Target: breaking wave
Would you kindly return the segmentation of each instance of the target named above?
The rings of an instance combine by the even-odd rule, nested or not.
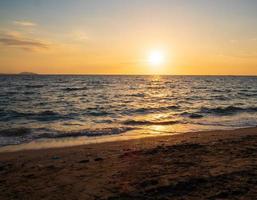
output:
[[[132,126],[141,125],[172,125],[177,124],[182,122],[178,121],[155,121],[139,120],[128,120],[124,122],[123,123],[123,124],[128,125],[134,125]]]

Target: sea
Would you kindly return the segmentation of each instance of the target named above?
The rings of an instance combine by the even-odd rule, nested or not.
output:
[[[227,130],[248,127],[255,127],[257,123],[257,77],[221,76],[139,76],[133,75],[129,76],[123,75],[0,75],[0,147],[23,144],[39,141],[50,142],[60,140],[65,141],[77,139],[85,141],[92,137],[97,138],[103,137],[134,134],[141,135],[167,135],[210,130]]]

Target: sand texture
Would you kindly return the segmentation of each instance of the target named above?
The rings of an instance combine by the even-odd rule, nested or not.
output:
[[[249,128],[231,131],[218,131],[180,134],[180,135],[140,139],[127,141],[96,144],[66,148],[23,151],[0,154],[0,199],[63,199],[94,199],[98,200],[105,199],[111,200],[166,199],[196,200],[207,199],[212,200],[219,199],[239,199],[244,200],[257,199],[257,128]]]

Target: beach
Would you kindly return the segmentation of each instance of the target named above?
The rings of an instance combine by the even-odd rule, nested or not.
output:
[[[104,0],[54,1],[48,0],[6,1],[0,0],[0,200],[257,200],[257,47],[257,0],[190,0],[186,1],[164,0]]]
[[[8,152],[0,153],[0,199],[106,199],[110,200],[119,199],[192,199],[256,199],[257,193],[257,128],[244,128],[244,129],[187,133],[170,136],[153,137],[122,141],[83,145],[74,147]]]

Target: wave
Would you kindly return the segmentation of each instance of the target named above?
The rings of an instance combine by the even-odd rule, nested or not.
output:
[[[241,113],[253,113],[257,112],[257,107],[244,107],[232,106],[229,106],[225,107],[212,107],[214,108],[208,107],[203,107],[198,110],[199,111],[193,112],[184,112],[180,114],[183,117],[188,117],[192,119],[198,119],[202,118],[206,115],[212,115],[223,116],[227,116],[236,114]]]
[[[102,136],[111,135],[115,135],[122,134],[129,131],[138,129],[139,128],[125,127],[106,128],[100,129],[86,129],[75,131],[71,131],[67,132],[63,131],[57,131],[52,129],[42,128],[29,128],[19,127],[21,128],[16,128],[4,129],[0,130],[0,135],[1,139],[0,142],[0,146],[13,145],[30,142],[35,140],[46,139],[57,139],[72,138],[85,136],[88,137]]]
[[[65,132],[47,133],[39,135],[38,138],[57,138],[74,137],[79,137],[83,136],[92,137],[97,136],[112,135],[116,135],[120,134],[133,130],[135,130],[135,128],[129,127],[121,127],[117,128],[112,128],[94,129],[95,130],[90,129],[86,129],[77,131]]]
[[[218,115],[230,115],[242,112],[257,112],[257,107],[245,107],[247,108],[232,106],[228,106],[226,107],[221,107],[209,108],[205,107],[201,108],[201,113],[211,114]]]
[[[151,113],[165,111],[173,110],[177,110],[181,107],[173,105],[172,106],[160,107],[153,107],[143,108],[139,108],[131,110],[127,110],[126,113],[129,114],[134,113],[138,113],[142,114]]]
[[[191,118],[192,119],[199,119],[204,117],[204,116],[198,113],[192,113],[184,112],[179,115],[184,116]]]
[[[238,95],[248,97],[256,97],[257,95],[257,93],[249,93],[239,92]]]
[[[86,87],[81,87],[83,88],[65,88],[62,90],[68,92],[75,91],[80,91],[89,89]]]
[[[111,113],[104,111],[91,111],[87,113],[88,115],[97,117],[100,116],[104,116],[112,114],[113,113]]]
[[[136,97],[143,97],[147,96],[143,93],[134,93],[136,94],[131,94],[127,96]]]
[[[58,115],[60,114],[52,111],[50,111],[46,110],[48,111],[44,111],[42,112],[36,113],[36,115],[49,116]]]
[[[10,110],[12,111],[5,111],[0,114],[0,120],[7,121],[19,118],[24,118],[32,120],[44,121],[48,121],[64,119],[69,119],[73,118],[74,114],[63,114],[56,112],[48,110],[39,112],[22,112],[16,111]]]
[[[128,120],[122,123],[125,125],[134,125],[132,126],[141,125],[172,125],[177,124],[182,122],[178,121],[155,121],[139,120]]]
[[[233,91],[230,89],[212,89],[212,92],[217,93],[229,93]]]
[[[26,88],[40,88],[44,87],[44,85],[25,85]]]
[[[211,99],[219,100],[222,101],[226,101],[230,99],[229,97],[222,95],[214,95],[210,97],[212,98]]]
[[[32,91],[31,91],[26,91],[25,90],[24,95],[32,95],[36,93]]]
[[[30,129],[21,127],[22,128],[16,128],[6,129],[0,130],[0,136],[5,137],[20,137],[25,136],[31,133],[31,130]]]

